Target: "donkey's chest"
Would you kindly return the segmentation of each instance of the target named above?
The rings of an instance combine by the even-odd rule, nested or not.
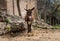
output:
[[[29,16],[27,17],[30,19],[33,17]]]
[[[32,19],[32,16],[28,16],[27,19],[29,21],[33,20]]]

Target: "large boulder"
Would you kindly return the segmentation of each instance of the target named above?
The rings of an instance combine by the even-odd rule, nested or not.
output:
[[[15,16],[10,17],[12,16],[9,16],[6,18],[9,22],[8,23],[10,27],[10,30],[9,31],[13,32],[23,30],[25,30],[27,26],[25,20],[20,17],[21,16],[17,16],[13,15]],[[7,26],[7,28],[8,28],[8,27]]]
[[[4,20],[4,24],[3,25],[2,23],[3,27],[0,26],[1,30],[0,31],[1,35],[2,33],[13,32],[23,30],[25,30],[27,26],[27,25],[24,19],[23,19],[19,16],[12,15],[14,16],[6,14],[3,14],[1,15],[0,16],[2,16]],[[4,28],[4,29],[3,30],[3,28]]]

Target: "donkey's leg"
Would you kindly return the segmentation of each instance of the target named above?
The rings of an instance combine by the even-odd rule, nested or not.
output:
[[[31,32],[31,24],[28,24],[28,33]]]

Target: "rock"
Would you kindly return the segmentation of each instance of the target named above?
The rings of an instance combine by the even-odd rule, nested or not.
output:
[[[32,26],[39,28],[50,29],[54,27],[50,25],[47,24],[47,22],[46,24],[42,18],[39,22],[38,20],[33,23]]]
[[[25,20],[23,19],[19,16],[14,16],[10,17],[12,16],[9,17],[8,15],[7,19],[9,20],[9,23],[11,27],[11,31],[13,32],[14,31],[26,29],[27,26]]]
[[[25,20],[20,17],[21,16],[14,16],[16,15],[11,16],[13,15],[4,14],[0,14],[0,17],[1,15],[4,19],[3,18],[4,22],[2,23],[0,23],[0,31],[1,29],[0,34],[3,32],[4,33],[11,31],[21,30],[26,29],[27,26]],[[6,26],[6,24],[7,24],[7,25]]]
[[[5,31],[4,30],[6,27],[6,23],[0,22],[0,35],[2,35]]]

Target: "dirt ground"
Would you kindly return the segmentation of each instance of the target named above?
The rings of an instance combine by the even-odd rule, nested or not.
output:
[[[0,36],[0,41],[60,41],[60,29],[40,29],[38,30],[34,30],[30,33],[20,33],[17,35],[13,37],[10,35],[6,35]]]

